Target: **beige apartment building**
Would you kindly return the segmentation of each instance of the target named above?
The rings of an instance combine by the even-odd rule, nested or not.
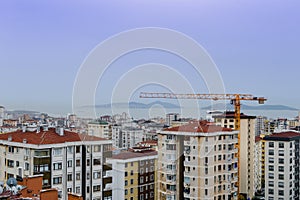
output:
[[[239,186],[239,193],[243,195],[248,198],[253,198],[255,194],[255,182],[257,182],[255,174],[255,134],[256,116],[249,116],[242,113],[240,123],[240,155],[239,160],[240,164],[239,177],[240,175]],[[219,125],[225,128],[229,128],[233,129],[235,126],[234,112],[227,111],[221,115],[215,116],[214,117],[216,125]]]
[[[158,153],[158,170],[157,174],[158,184],[158,199],[165,200],[174,200],[183,199],[185,200],[200,199],[204,200],[237,199],[238,164],[237,151],[236,146],[238,142],[238,132],[231,129],[213,125],[206,121],[193,121],[188,124],[163,130],[158,133],[158,149],[161,149]]]

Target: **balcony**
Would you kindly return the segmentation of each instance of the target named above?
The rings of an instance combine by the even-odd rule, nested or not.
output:
[[[108,183],[104,186],[106,187],[102,190],[107,191],[112,190],[112,184],[110,183]]]
[[[113,177],[112,176],[112,170],[107,170],[109,171],[104,171],[103,174],[103,178]]]

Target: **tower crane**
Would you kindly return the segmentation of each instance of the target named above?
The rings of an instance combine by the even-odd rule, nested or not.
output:
[[[238,131],[238,146],[237,144],[238,150],[238,157],[240,161],[240,121],[241,111],[240,113],[241,107],[241,101],[256,101],[260,104],[264,104],[264,103],[267,99],[263,97],[256,97],[250,94],[185,94],[163,93],[157,93],[141,92],[140,94],[140,98],[158,98],[179,99],[189,99],[208,100],[212,100],[216,101],[219,100],[230,100],[232,105],[234,105],[235,111],[234,117],[235,119],[235,130]],[[238,176],[238,190],[239,192],[239,188],[240,176]],[[240,172],[240,162],[239,160],[238,162],[238,169]]]

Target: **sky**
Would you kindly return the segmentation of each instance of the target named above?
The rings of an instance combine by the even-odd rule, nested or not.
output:
[[[128,30],[147,27],[157,27],[174,30],[184,34],[193,39],[203,47],[216,65],[220,73],[227,93],[248,93],[268,98],[268,104],[282,104],[300,108],[299,78],[300,48],[300,1],[255,0],[251,1],[181,0],[101,0],[53,0],[49,1],[31,0],[24,1],[10,0],[1,0],[0,5],[0,79],[1,91],[0,104],[9,109],[25,109],[43,111],[63,111],[71,112],[73,87],[81,67],[92,51],[102,42],[115,35]],[[176,56],[169,53],[156,50],[145,50],[122,56],[111,65],[99,81],[95,96],[96,105],[111,102],[112,92],[122,77],[136,66],[151,63],[161,63],[172,68],[188,81],[196,93],[206,93],[207,89],[203,78],[198,76],[189,64]],[[180,88],[181,81],[170,78],[170,82],[177,82]],[[120,96],[119,102],[125,101],[128,94],[124,94],[124,99]],[[137,94],[138,91],[124,91],[124,93]]]

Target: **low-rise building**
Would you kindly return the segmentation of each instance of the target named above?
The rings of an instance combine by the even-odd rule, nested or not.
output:
[[[156,187],[155,185],[156,181],[156,172],[157,152],[148,148],[134,148],[129,151],[122,152],[119,154],[115,155],[107,161],[112,165],[112,174],[113,178],[112,185],[112,195],[113,199],[136,200],[154,200],[156,192],[155,193]]]
[[[59,194],[63,199],[67,199],[67,192],[74,193],[81,195],[85,200],[99,200],[103,198],[111,199],[111,188],[107,187],[111,182],[111,177],[102,177],[101,175],[110,169],[106,165],[106,159],[112,155],[111,148],[111,141],[102,138],[66,131],[62,128],[42,129],[38,128],[37,131],[31,132],[25,129],[10,133],[0,134],[0,163],[1,167],[0,174],[0,182],[12,177],[20,176],[21,177],[43,174],[43,189],[57,188]]]

